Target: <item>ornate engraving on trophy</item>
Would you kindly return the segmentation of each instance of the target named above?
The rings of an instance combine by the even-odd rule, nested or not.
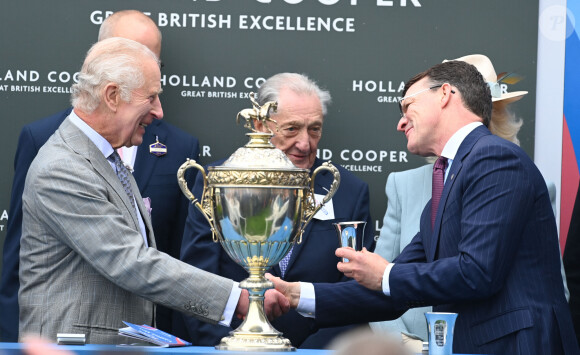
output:
[[[188,160],[177,170],[178,181],[183,192],[205,216],[212,230],[214,241],[219,241],[224,249],[232,259],[248,271],[249,277],[240,283],[240,287],[247,289],[250,295],[249,311],[244,322],[215,348],[223,350],[289,351],[296,350],[285,337],[269,323],[264,311],[264,295],[267,289],[273,288],[273,284],[263,276],[269,268],[279,263],[295,243],[300,243],[305,227],[323,204],[330,200],[337,190],[340,182],[340,174],[332,164],[325,163],[314,171],[311,178],[309,170],[295,167],[284,153],[271,144],[272,132],[257,132],[252,125],[255,120],[275,122],[270,116],[270,112],[276,110],[278,104],[270,101],[260,107],[251,92],[252,108],[240,111],[236,118],[239,123],[241,117],[246,121],[245,127],[251,130],[249,142],[235,152],[220,166],[208,167],[208,174],[196,161]],[[314,203],[314,180],[321,171],[329,171],[333,176],[334,180],[320,206]],[[200,202],[188,188],[184,176],[186,170],[193,167],[198,169],[203,176],[204,186]]]

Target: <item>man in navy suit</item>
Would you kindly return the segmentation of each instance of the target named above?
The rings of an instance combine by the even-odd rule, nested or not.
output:
[[[158,249],[178,259],[188,205],[188,201],[182,193],[177,182],[176,173],[181,164],[188,158],[198,159],[199,148],[198,139],[161,120],[155,120],[146,129],[142,144],[139,148],[133,147],[125,152],[123,159],[128,165],[134,167],[134,176],[142,196],[150,198],[151,216]],[[56,130],[73,109],[68,109],[51,116],[24,126],[21,132],[14,163],[15,173],[13,183],[7,232],[3,250],[3,263],[0,287],[0,308],[3,314],[0,318],[0,340],[16,342],[18,338],[19,311],[18,302],[19,276],[18,278],[20,241],[22,228],[22,197],[26,175],[31,163],[41,147]],[[155,23],[140,11],[128,10],[118,12],[106,19],[100,28],[99,41],[111,37],[122,37],[135,40],[145,45],[159,57],[161,49],[161,35]],[[158,306],[156,316],[157,326],[163,330],[171,332],[171,311],[167,308]],[[152,154],[156,151],[149,146],[158,143],[167,147],[158,150],[158,155]],[[192,183],[196,178],[193,173],[186,178]]]
[[[315,296],[315,307],[299,307],[300,312],[312,312],[319,326],[333,326],[354,322],[393,319],[406,309],[433,304],[435,312],[458,312],[455,327],[453,353],[510,354],[579,354],[560,274],[559,253],[556,225],[545,182],[534,163],[518,146],[491,134],[487,128],[491,114],[490,89],[474,66],[461,61],[451,61],[437,65],[413,77],[405,86],[398,129],[407,136],[409,151],[425,156],[434,155],[447,158],[448,165],[445,171],[445,184],[433,223],[431,215],[431,203],[427,203],[421,217],[420,230],[410,243],[392,263],[373,253],[342,248],[337,250],[336,256],[349,258],[350,263],[339,263],[338,269],[359,281],[335,285],[286,283],[276,278],[277,288],[290,297],[292,307]]]
[[[338,166],[341,177],[340,187],[334,196],[307,226],[301,243],[294,246],[287,260],[287,265],[283,273],[279,264],[269,271],[285,280],[335,283],[349,280],[335,268],[339,260],[333,252],[339,245],[339,239],[332,223],[347,221],[367,221],[363,244],[369,249],[374,249],[373,227],[369,210],[369,193],[367,184],[342,167]],[[278,123],[279,130],[271,123],[270,129],[274,132],[272,143],[286,154],[296,167],[314,170],[324,162],[316,157],[318,143],[322,134],[323,122],[330,96],[328,92],[320,89],[313,81],[303,75],[291,73],[282,73],[269,78],[258,90],[258,103],[262,105],[270,101],[278,101],[278,110],[270,115]],[[182,260],[210,272],[239,281],[248,277],[248,273],[231,259],[219,244],[213,242],[209,226],[202,214],[192,204],[186,223],[182,249]],[[310,326],[310,321],[301,316],[294,310],[271,322],[295,347],[312,348],[323,348],[338,334],[352,327],[319,330]],[[177,335],[190,339],[197,345],[214,346],[232,330],[198,321],[190,317],[185,317],[186,331]],[[316,176],[314,194],[325,195],[334,178],[331,173],[324,171]],[[199,176],[195,185],[194,196],[201,196],[203,183]],[[258,121],[255,128],[263,132],[268,129]]]

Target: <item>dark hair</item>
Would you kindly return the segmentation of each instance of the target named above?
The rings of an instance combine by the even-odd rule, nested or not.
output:
[[[491,93],[488,85],[476,67],[463,61],[449,61],[435,65],[423,72],[416,75],[407,82],[404,88],[403,95],[404,97],[408,89],[417,82],[427,77],[430,86],[440,85],[448,83],[456,88],[461,94],[462,100],[465,107],[478,116],[482,118],[484,125],[488,126],[491,119],[492,108]]]

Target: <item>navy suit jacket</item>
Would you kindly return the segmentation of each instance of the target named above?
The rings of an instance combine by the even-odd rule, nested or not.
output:
[[[178,259],[188,205],[188,201],[179,188],[176,175],[178,168],[188,158],[198,159],[199,153],[198,139],[161,120],[155,120],[146,129],[142,145],[138,148],[134,166],[134,176],[142,196],[151,198],[151,216],[158,249]],[[0,319],[0,340],[17,342],[18,336],[19,309],[18,304],[19,274],[19,255],[22,226],[22,197],[26,175],[31,163],[42,146],[70,113],[73,108],[69,108],[56,114],[24,126],[20,135],[14,163],[14,177],[11,195],[9,218],[3,252],[2,276],[0,283],[0,308],[2,315]],[[157,307],[157,324],[162,330],[171,331],[171,316],[169,308]],[[156,141],[156,137],[167,146],[168,151],[166,155],[160,157],[150,154],[148,146]],[[193,185],[196,171],[190,170],[187,180]]]
[[[326,282],[333,283],[350,280],[335,268],[339,260],[334,254],[339,245],[338,235],[332,223],[359,220],[366,221],[364,244],[369,251],[374,249],[374,229],[369,210],[369,193],[367,184],[342,167],[338,166],[341,177],[340,187],[332,199],[336,219],[324,220],[312,219],[307,226],[301,243],[294,246],[284,278],[289,281]],[[181,254],[183,261],[202,269],[238,281],[248,278],[248,272],[230,259],[219,243],[212,242],[210,229],[206,220],[193,204],[191,205],[186,224]],[[322,348],[335,336],[351,326],[340,329],[316,329],[312,320],[303,317],[293,310],[272,322],[273,326],[284,334],[295,347]],[[218,344],[222,337],[227,336],[232,328],[208,324],[189,317],[182,316],[186,322],[180,326],[187,328],[179,331],[177,326],[173,326],[178,335],[191,340],[195,345],[210,346]],[[315,178],[315,194],[325,194],[334,177],[327,171],[323,171]],[[195,185],[194,195],[201,198],[203,183],[199,175]],[[269,271],[276,276],[280,276],[280,267],[276,265]],[[322,160],[316,159],[312,171],[322,164]],[[239,325],[239,321],[232,322],[234,328]]]
[[[565,268],[565,272],[570,293],[570,299],[569,303],[577,339],[580,343],[580,188],[577,193],[564,251],[563,260]]]
[[[535,165],[519,147],[493,135],[484,127],[478,127],[468,135],[462,143],[450,168],[433,230],[430,221],[430,203],[424,208],[419,232],[395,261],[389,276],[390,298],[349,281],[341,290],[326,285],[316,285],[316,320],[323,325],[335,325],[350,321],[359,322],[363,320],[374,321],[392,318],[402,309],[434,304],[434,311],[458,313],[455,329],[453,351],[457,353],[512,354],[579,354],[561,279],[557,230],[545,182]]]

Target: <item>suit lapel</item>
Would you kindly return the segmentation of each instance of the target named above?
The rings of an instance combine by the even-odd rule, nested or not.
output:
[[[118,195],[124,204],[126,209],[129,211],[135,225],[138,229],[139,224],[135,209],[133,207],[118,177],[109,162],[102,153],[88,137],[69,120],[67,118],[59,129],[61,132],[63,140],[76,152],[86,158],[90,163],[98,174],[100,174],[109,185]],[[137,191],[137,196],[141,196],[134,187],[134,192]]]
[[[297,258],[306,242],[307,238],[311,237],[311,231],[315,220],[314,217],[306,227],[304,232],[302,236],[302,241],[300,244],[296,243],[293,249],[286,271],[286,276],[291,269],[294,262]],[[314,192],[320,194],[326,194],[325,188],[327,189],[331,185],[333,177],[327,170],[319,172],[316,177],[315,184]],[[311,173],[322,164],[322,160],[316,159],[314,164],[310,172]],[[280,272],[279,268],[277,271]],[[312,236],[314,238],[317,236]]]
[[[467,135],[463,142],[461,144],[451,165],[443,190],[432,233],[432,237],[430,243],[429,253],[427,255],[429,262],[434,260],[440,236],[442,220],[445,209],[450,192],[462,169],[463,162],[464,158],[468,155],[479,138],[487,134],[491,134],[487,128],[483,126],[479,126]]]
[[[305,244],[307,238],[309,237],[312,226],[313,220],[311,220],[311,221],[306,227],[304,232],[302,236],[302,241],[300,244],[296,243],[295,244],[292,251],[292,254],[288,263],[286,270],[286,275],[288,275],[291,269],[293,264],[297,257],[300,253],[302,249]],[[278,272],[280,272],[279,266],[277,266],[278,268]]]
[[[135,161],[134,172],[134,176],[140,191],[145,191],[154,172],[155,171],[158,160],[163,158],[154,155],[149,152],[149,146],[156,142],[158,136],[159,141],[166,144],[167,132],[160,127],[160,121],[156,120],[146,128],[146,132],[143,138],[143,143],[138,147]],[[170,154],[168,147],[168,154]]]

